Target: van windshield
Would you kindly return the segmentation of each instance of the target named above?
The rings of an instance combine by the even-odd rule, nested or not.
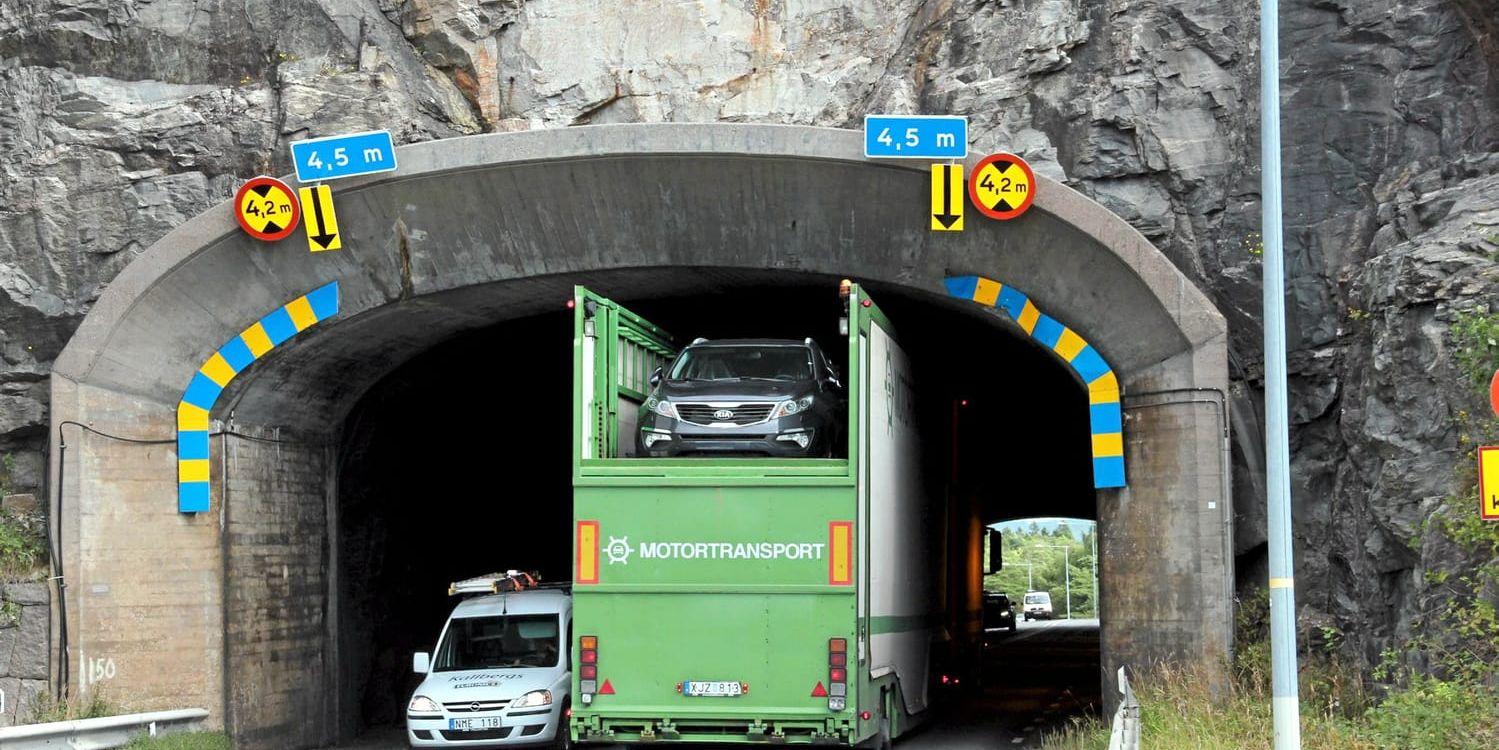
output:
[[[1025,604],[1049,604],[1049,594],[1027,594],[1025,597]]]
[[[438,648],[433,670],[440,671],[527,667],[552,667],[558,664],[559,622],[557,615],[540,614],[454,618]]]
[[[703,381],[745,379],[778,380],[790,381],[807,380],[813,378],[809,350],[800,346],[699,346],[686,349],[675,363],[668,377],[673,380],[694,380]]]

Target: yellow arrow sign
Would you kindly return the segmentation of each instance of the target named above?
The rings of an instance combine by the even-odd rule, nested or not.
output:
[[[1480,469],[1479,476],[1480,514],[1482,519],[1499,521],[1499,446],[1485,446],[1478,449]]]
[[[931,196],[930,229],[934,231],[962,231],[965,205],[964,193],[963,166],[959,164],[934,164],[931,168]]]
[[[298,190],[304,220],[304,225],[311,252],[317,252],[341,249],[342,244],[331,194],[331,188],[326,185],[317,185],[310,187],[303,187]]]

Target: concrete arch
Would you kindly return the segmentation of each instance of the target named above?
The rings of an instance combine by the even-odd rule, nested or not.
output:
[[[1012,222],[973,221],[962,233],[932,233],[925,226],[928,180],[925,164],[865,161],[858,131],[725,123],[587,127],[452,139],[402,147],[399,172],[344,181],[334,188],[345,251],[316,254],[252,241],[238,230],[227,202],[182,225],[146,251],[109,286],[55,364],[52,380],[54,427],[73,419],[116,434],[161,437],[175,430],[177,404],[204,362],[265,314],[328,282],[338,283],[339,312],[236,372],[214,404],[211,418],[281,443],[223,443],[211,462],[220,514],[178,515],[176,456],[164,448],[144,458],[102,440],[78,438],[59,489],[72,665],[105,651],[148,706],[208,705],[244,738],[266,733],[279,746],[317,743],[327,736],[284,728],[338,711],[322,697],[336,674],[311,665],[286,684],[263,664],[326,652],[328,623],[339,615],[312,592],[329,585],[323,563],[330,457],[326,442],[355,399],[392,367],[453,333],[548,309],[567,297],[570,284],[608,270],[608,283],[647,296],[733,285],[747,274],[797,272],[843,276],[899,287],[954,307],[943,281],[954,276],[982,276],[1014,283],[1061,325],[1079,333],[1111,364],[1125,398],[1123,452],[1130,464],[1130,487],[1099,491],[1105,577],[1116,567],[1105,598],[1105,666],[1175,656],[1214,661],[1229,649],[1231,566],[1224,433],[1217,413],[1192,407],[1133,411],[1129,393],[1152,394],[1226,388],[1226,326],[1207,298],[1127,223],[1064,185],[1040,176],[1031,214]],[[160,595],[161,584],[111,588],[106,582],[129,570],[156,570],[160,580],[181,581],[179,609],[123,634],[110,622]],[[285,580],[306,576],[296,588],[236,568],[243,558],[284,560]],[[253,617],[273,600],[297,626],[256,630]],[[258,680],[277,698],[251,705],[230,683]],[[145,676],[166,672],[196,675],[169,687]],[[144,550],[126,538],[143,532],[162,542]],[[271,551],[261,542],[273,531],[283,540]],[[62,463],[54,445],[53,477]]]

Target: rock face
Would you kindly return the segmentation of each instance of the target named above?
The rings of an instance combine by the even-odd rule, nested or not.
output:
[[[1237,0],[875,0],[859,3],[750,0],[680,4],[523,0],[0,0],[0,102],[0,173],[0,437],[12,492],[40,490],[47,367],[103,287],[130,260],[175,225],[229,195],[244,176],[287,171],[285,142],[297,137],[388,126],[404,142],[500,130],[639,121],[754,121],[857,127],[866,112],[950,112],[970,115],[974,148],[1012,150],[1127,218],[1214,298],[1232,325],[1238,554],[1246,583],[1263,581],[1263,459],[1260,453],[1257,6]],[[1455,310],[1486,306],[1494,275],[1495,150],[1499,136],[1499,5],[1492,0],[1288,0],[1282,5],[1283,92],[1294,456],[1300,601],[1310,619],[1332,618],[1370,658],[1400,635],[1421,594],[1417,571],[1442,566],[1437,550],[1409,543],[1438,498],[1458,491],[1456,412],[1476,409],[1470,384],[1454,376],[1445,336]]]
[[[24,723],[30,715],[37,697],[48,692],[50,612],[48,586],[44,583],[9,583],[0,588],[0,690],[4,694],[3,708],[0,712],[0,727]]]

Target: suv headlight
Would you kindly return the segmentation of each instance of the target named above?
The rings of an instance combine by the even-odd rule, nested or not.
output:
[[[811,408],[814,402],[814,395],[808,395],[794,400],[789,399],[781,402],[777,405],[771,414],[769,418],[774,419],[799,413]]]
[[[647,409],[661,416],[676,419],[680,419],[673,403],[664,398],[659,398],[652,396],[647,398],[645,405]]]
[[[428,697],[420,695],[416,695],[411,700],[408,706],[408,711],[414,713],[441,713],[441,707],[434,701]]]
[[[510,704],[510,708],[525,708],[545,706],[552,704],[552,693],[548,690],[536,690],[524,694]]]

